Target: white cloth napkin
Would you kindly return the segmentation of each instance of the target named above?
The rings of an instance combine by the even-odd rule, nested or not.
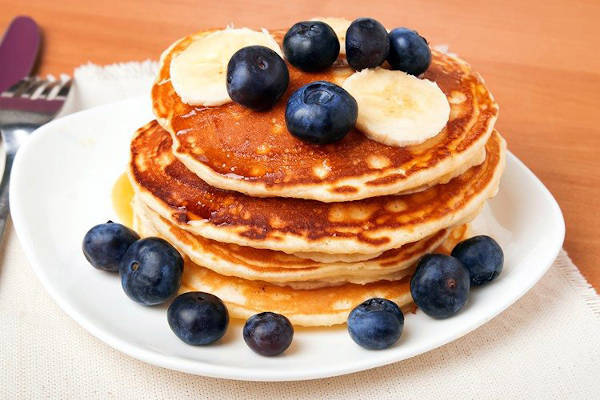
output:
[[[341,377],[303,382],[261,383],[220,380],[189,375],[148,365],[112,349],[82,329],[59,308],[45,291],[29,266],[13,230],[10,226],[0,250],[0,397],[4,398],[151,399],[158,398],[229,399],[256,398],[279,399],[422,399],[435,398],[464,399],[591,399],[600,397],[600,299],[565,253],[561,252],[553,266],[537,285],[519,301],[490,322],[462,338],[433,351],[392,365]],[[100,67],[89,64],[75,70],[76,85],[63,114],[124,98],[147,93],[157,66],[148,61]]]

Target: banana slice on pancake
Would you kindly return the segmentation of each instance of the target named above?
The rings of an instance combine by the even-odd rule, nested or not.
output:
[[[340,43],[340,54],[345,54],[345,40],[346,32],[352,21],[343,18],[333,17],[315,17],[310,20],[315,21],[320,21],[325,23],[329,25],[333,29],[337,36]]]
[[[231,101],[227,91],[226,84],[227,66],[232,55],[241,48],[253,45],[260,45],[270,48],[282,56],[281,49],[275,40],[266,30],[256,31],[246,28],[228,28],[223,30],[215,31],[198,37],[183,51],[175,56],[170,65],[170,73],[172,85],[182,101],[191,105],[215,106],[224,104]]]
[[[365,69],[350,76],[344,81],[343,86],[356,100],[358,104],[358,111],[357,128],[372,140],[391,146],[405,146],[419,144],[436,135],[445,127],[450,115],[450,106],[446,96],[441,90],[436,83],[426,79],[421,79],[400,71],[377,68],[375,69]]]

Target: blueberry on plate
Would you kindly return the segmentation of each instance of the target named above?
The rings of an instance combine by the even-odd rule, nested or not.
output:
[[[478,286],[493,280],[501,273],[503,265],[504,259],[503,251],[497,242],[489,236],[479,235],[460,242],[452,251],[452,256],[460,260],[470,273],[471,285]]]
[[[418,76],[427,70],[431,62],[431,51],[426,40],[415,31],[401,27],[393,30],[389,33],[390,47],[388,61],[393,70],[400,70],[413,75]]]
[[[131,245],[121,260],[119,267],[119,272],[123,289],[131,299],[143,305],[156,305],[164,302],[176,293],[180,287],[183,268],[183,258],[175,248],[165,240],[154,237],[149,237],[137,241]]]
[[[291,95],[288,101],[285,116],[287,128],[297,138],[313,143],[326,144],[341,140],[355,125],[358,113],[357,101],[344,89],[332,83],[324,81],[314,81],[303,86]]]
[[[251,109],[259,111],[270,108],[276,103],[286,90],[289,82],[289,72],[283,59],[273,50],[263,46],[248,46],[237,51],[230,59],[227,69],[227,91],[232,100]]]
[[[305,21],[294,24],[288,31],[284,37],[283,44],[284,54],[290,63],[300,69],[305,71],[312,72],[322,70],[327,68],[333,64],[339,55],[340,47],[339,41],[334,30],[328,24],[318,21]]]
[[[365,348],[373,350],[378,350],[387,348],[391,346],[400,338],[404,324],[404,316],[397,304],[389,300],[381,298],[372,298],[362,303],[353,309],[350,313],[347,321],[347,325],[350,336],[356,343]]]
[[[119,268],[119,263],[129,247],[133,243],[140,238],[137,233],[123,225],[109,221],[107,223],[97,225],[90,229],[86,234],[83,241],[82,247],[85,258],[89,261],[91,265],[98,269],[113,272],[117,272]]]
[[[187,292],[176,297],[169,307],[167,313],[167,319],[170,327],[177,337],[187,344],[194,345],[207,345],[213,343],[222,338],[227,329],[229,321],[229,315],[225,304],[217,297],[211,294],[200,292]]]
[[[470,280],[468,271],[459,260],[453,257],[441,254],[427,254],[419,260],[416,270],[411,279],[410,286],[411,294],[416,305],[431,317],[442,319],[455,315],[465,304],[468,298],[470,290]]]
[[[354,70],[359,70],[376,67],[382,64],[388,56],[390,48],[388,33],[384,26],[379,22],[371,18],[359,18],[352,22],[346,33],[346,56],[349,64]]]
[[[290,345],[292,341],[294,332],[293,327],[289,320],[283,315],[271,312],[264,312],[252,316],[247,320],[243,329],[243,336],[246,343],[252,350],[261,355],[266,356],[275,356],[280,354],[286,350]]]

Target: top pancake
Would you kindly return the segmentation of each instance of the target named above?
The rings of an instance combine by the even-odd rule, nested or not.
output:
[[[417,241],[438,231],[463,222],[477,212],[487,199],[495,195],[504,166],[505,143],[498,133],[493,134],[486,145],[486,160],[445,184],[440,184],[418,193],[375,197],[351,202],[333,203],[279,197],[263,198],[250,197],[240,193],[215,188],[200,179],[173,156],[171,136],[154,121],[138,130],[131,143],[130,179],[141,201],[176,226],[193,233],[213,240],[245,246],[278,250],[289,253],[310,252],[341,254],[371,254],[399,247],[406,243]]]
[[[287,92],[270,111],[256,112],[233,102],[214,107],[191,106],[182,102],[170,82],[170,64],[172,57],[182,51],[206,31],[185,37],[163,52],[159,74],[152,90],[153,110],[161,125],[172,134],[174,141],[174,153],[188,168],[212,186],[260,197],[277,196],[319,200],[325,202],[340,202],[409,191],[456,176],[452,171],[464,171],[463,165],[474,160],[490,136],[498,111],[498,107],[479,75],[472,71],[469,65],[455,57],[434,50],[432,63],[423,77],[436,82],[448,98],[451,108],[450,120],[445,128],[436,136],[419,145],[404,147],[390,147],[369,139],[357,130],[352,130],[342,141],[328,145],[317,145],[298,140],[287,131],[284,114],[288,97],[301,86],[311,81],[324,80],[340,84],[353,72],[342,58],[330,69],[317,73],[305,73],[289,65],[290,83]],[[279,42],[285,32],[279,31],[272,34]]]

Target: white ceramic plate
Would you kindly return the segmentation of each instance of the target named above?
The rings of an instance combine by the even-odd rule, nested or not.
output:
[[[91,333],[111,346],[148,363],[200,375],[247,380],[298,380],[333,376],[367,369],[398,361],[426,352],[462,336],[488,321],[517,300],[540,279],[557,255],[564,239],[564,222],[558,205],[545,187],[517,158],[509,154],[506,170],[499,193],[475,222],[475,230],[496,237],[505,251],[504,271],[492,285],[473,290],[467,307],[455,317],[445,320],[434,320],[419,312],[407,315],[403,335],[396,345],[384,351],[366,351],[352,342],[344,327],[325,329],[297,329],[292,346],[282,357],[266,358],[254,354],[245,344],[241,336],[241,322],[233,322],[221,343],[205,347],[194,347],[184,344],[170,331],[166,318],[166,307],[147,308],[130,301],[122,291],[118,276],[93,269],[82,256],[81,243],[85,232],[95,224],[116,218],[111,203],[111,188],[127,165],[129,140],[134,130],[152,118],[149,102],[143,99],[133,99],[84,111],[52,122],[39,129],[19,152],[13,170],[10,200],[14,225],[31,265],[50,294],[67,313]]]

